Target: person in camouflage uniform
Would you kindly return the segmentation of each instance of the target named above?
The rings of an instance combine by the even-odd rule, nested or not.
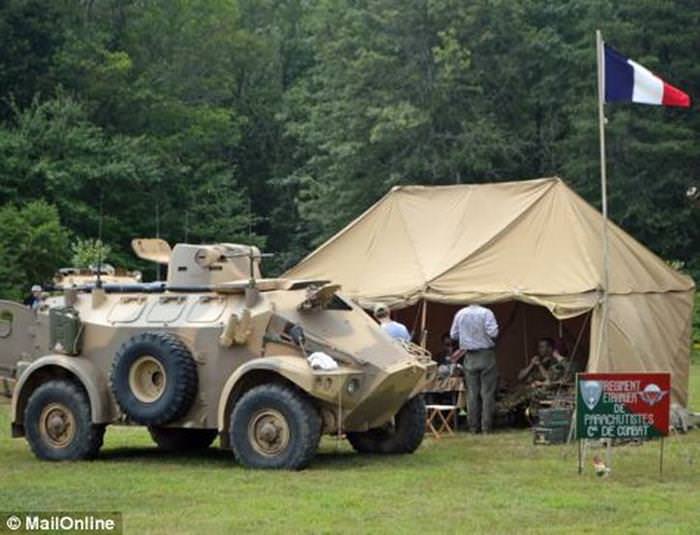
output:
[[[554,341],[550,338],[541,338],[537,345],[537,352],[528,365],[518,373],[518,384],[503,396],[498,403],[498,410],[505,413],[523,411],[534,402],[553,396],[559,385],[569,382],[572,376],[568,359],[556,351],[554,347]]]
[[[537,348],[537,354],[533,356],[529,364],[518,373],[518,381],[533,385],[537,385],[537,383],[550,383],[562,380],[566,373],[567,365],[566,358],[557,352],[554,348],[554,341],[550,338],[542,338],[538,341]]]

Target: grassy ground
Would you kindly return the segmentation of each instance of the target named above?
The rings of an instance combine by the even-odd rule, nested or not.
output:
[[[282,532],[289,533],[372,532],[381,533],[532,532],[551,531],[643,533],[661,529],[679,533],[697,533],[700,528],[700,430],[666,442],[664,480],[658,476],[658,443],[615,448],[611,478],[604,480],[594,477],[588,461],[584,475],[576,475],[576,449],[572,446],[532,446],[530,433],[523,431],[504,432],[485,437],[462,436],[440,440],[427,440],[415,455],[399,457],[359,456],[345,444],[326,439],[316,462],[308,470],[298,473],[249,471],[236,466],[229,453],[213,449],[199,456],[166,456],[156,451],[143,429],[110,428],[99,461],[59,464],[40,462],[33,457],[24,441],[9,438],[8,406],[0,408],[0,511],[79,510],[122,511],[126,533],[189,533]],[[696,407],[700,409],[700,362],[693,365],[691,391]]]

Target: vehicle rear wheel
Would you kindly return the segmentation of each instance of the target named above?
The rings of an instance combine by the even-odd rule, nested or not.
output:
[[[199,450],[208,449],[217,436],[217,430],[213,429],[168,428],[162,427],[149,427],[149,433],[159,449],[170,452]]]
[[[72,382],[64,380],[52,380],[38,387],[30,396],[24,414],[24,422],[27,440],[34,454],[41,459],[54,461],[87,459],[94,458],[102,445],[105,426],[92,423],[89,398],[83,390]]]
[[[405,403],[396,415],[393,422],[379,428],[371,429],[365,432],[347,432],[347,439],[356,451],[362,453],[401,454],[413,453],[421,444],[425,433],[426,410],[423,398],[419,396],[411,399]]]
[[[196,363],[186,345],[174,335],[163,332],[147,332],[132,337],[121,346],[114,360],[111,375],[111,385],[113,393],[121,409],[133,422],[153,426],[160,426],[178,419],[185,415],[194,401],[198,388],[198,380]]]
[[[266,384],[254,388],[244,394],[235,406],[231,415],[229,435],[234,455],[243,465],[253,468],[284,469],[298,470],[307,466],[315,454],[320,440],[321,428],[321,420],[317,410],[306,396],[290,387],[278,384]]]

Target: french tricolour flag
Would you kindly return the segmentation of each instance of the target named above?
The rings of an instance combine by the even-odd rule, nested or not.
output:
[[[647,69],[634,61],[625,57],[605,44],[604,51],[605,71],[605,102],[633,102],[645,104],[669,106],[690,107],[690,98],[688,94],[667,83]]]

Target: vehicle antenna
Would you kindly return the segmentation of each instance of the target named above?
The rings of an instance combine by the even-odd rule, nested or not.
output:
[[[101,269],[102,271],[102,251],[103,243],[102,239],[103,227],[103,200],[104,194],[101,188],[100,193],[99,217],[98,224],[98,230],[97,251],[98,255],[97,264],[97,271],[96,288],[102,288]]]
[[[156,191],[155,208],[155,222],[156,238],[160,238],[160,192],[159,187]],[[160,264],[156,263],[155,265],[156,275],[156,281],[160,282]]]
[[[188,244],[189,234],[189,211],[186,207],[184,215],[184,227],[185,225],[184,232],[184,242]]]
[[[249,288],[255,288],[256,284],[255,275],[255,257],[254,248],[251,246],[249,246],[249,265],[250,271]]]
[[[252,241],[252,226],[253,222],[252,207],[252,201],[250,195],[248,197],[248,215],[247,213],[248,219],[248,240],[250,244]]]

